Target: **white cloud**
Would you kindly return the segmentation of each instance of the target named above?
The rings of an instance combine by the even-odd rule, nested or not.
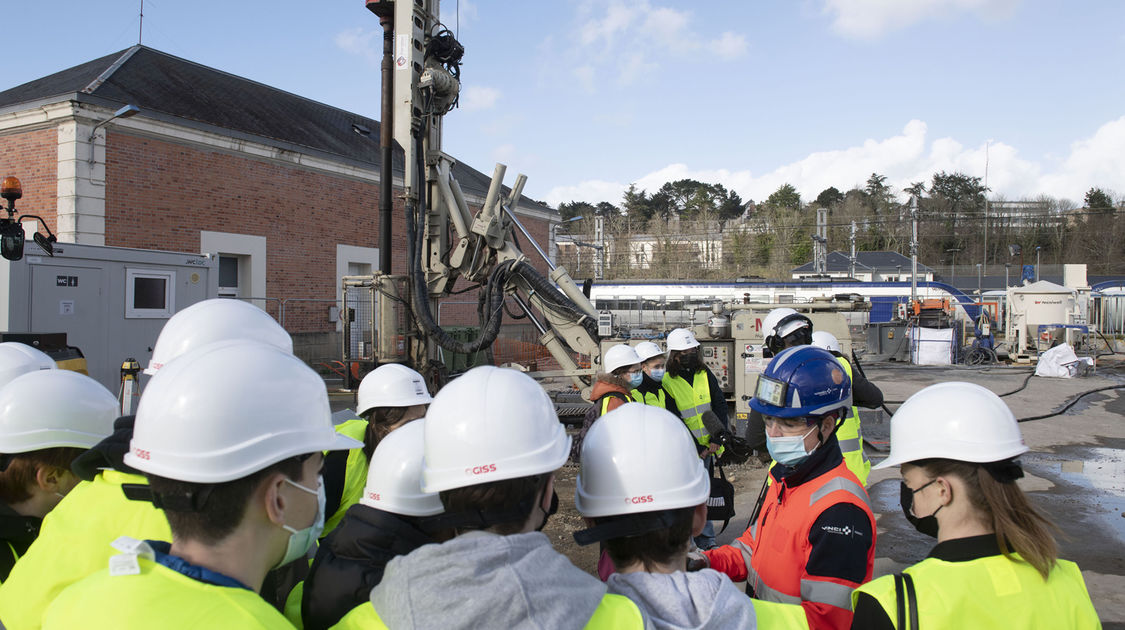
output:
[[[1057,171],[1044,176],[1040,182],[1041,192],[1080,201],[1088,190],[1093,187],[1120,191],[1125,190],[1125,116],[1100,126],[1092,137],[1072,143],[1070,154],[1062,163]]]
[[[492,161],[508,164],[512,163],[513,158],[517,155],[517,151],[515,145],[509,143],[496,146],[491,153],[491,157]]]
[[[578,67],[572,73],[584,90],[593,91],[598,87],[595,78],[615,77],[622,86],[654,78],[664,61],[691,53],[707,52],[722,60],[736,59],[746,53],[746,37],[732,32],[724,32],[713,36],[699,34],[693,27],[694,14],[690,11],[656,5],[649,0],[611,0],[607,2],[587,2],[579,5],[576,12],[579,16],[571,41],[575,44],[561,56],[569,58],[564,65]],[[546,67],[558,67],[562,62],[555,60]]]
[[[722,59],[731,60],[739,58],[746,54],[748,46],[746,38],[742,35],[727,31],[722,34],[719,38],[710,42],[709,47],[712,52]]]
[[[496,103],[501,95],[500,91],[494,88],[478,86],[467,86],[462,91],[460,97],[460,108],[466,111],[475,111],[491,109]]]
[[[824,0],[824,12],[834,15],[833,28],[842,35],[858,39],[875,39],[886,33],[907,27],[927,19],[940,18],[946,19],[960,13],[972,13],[987,19],[1001,19],[1010,15],[1023,0]]]
[[[334,41],[337,47],[345,51],[365,58],[372,66],[381,64],[382,49],[382,31],[371,30],[360,27],[356,27],[342,31],[335,36]],[[376,37],[378,37],[379,50],[376,50],[375,43]]]
[[[639,174],[631,180],[640,188],[651,193],[667,182],[685,178],[720,184],[736,191],[745,199],[763,200],[785,182],[794,185],[805,199],[812,199],[830,185],[843,190],[862,185],[872,173],[881,173],[898,191],[916,181],[930,181],[934,172],[956,171],[983,178],[987,156],[991,195],[1012,199],[1032,198],[1040,193],[1079,201],[1090,187],[1125,191],[1125,116],[1100,127],[1091,137],[1073,143],[1069,156],[1053,169],[1020,156],[1014,146],[999,141],[968,148],[952,138],[927,139],[927,124],[915,119],[905,125],[901,134],[880,140],[870,139],[857,146],[813,153],[802,159],[759,175],[748,170],[696,169],[681,163],[672,164],[652,172]],[[570,200],[619,203],[629,183],[592,180],[550,189],[544,198],[553,205]]]

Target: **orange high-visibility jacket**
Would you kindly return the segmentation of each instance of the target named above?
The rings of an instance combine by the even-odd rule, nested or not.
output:
[[[841,459],[838,464],[820,475],[793,487],[789,486],[784,478],[771,484],[756,522],[733,544],[705,552],[713,568],[728,575],[734,581],[746,580],[755,597],[763,600],[803,605],[811,628],[848,628],[851,623],[851,593],[854,588],[871,579],[875,552],[875,520],[866,491]],[[834,553],[857,564],[843,572],[864,577],[859,581],[838,577],[809,574],[807,567],[815,546],[813,538],[821,545],[820,553]],[[869,523],[865,533],[849,526],[820,523],[814,537],[813,527],[825,510],[841,504],[852,505],[862,511]],[[866,557],[866,567],[857,566]]]

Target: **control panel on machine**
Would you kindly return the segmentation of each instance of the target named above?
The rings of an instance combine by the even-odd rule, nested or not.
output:
[[[731,378],[731,358],[733,346],[732,342],[722,342],[718,343],[702,341],[700,351],[701,359],[706,366],[715,376],[722,390],[726,393],[730,393],[733,389],[733,382]]]

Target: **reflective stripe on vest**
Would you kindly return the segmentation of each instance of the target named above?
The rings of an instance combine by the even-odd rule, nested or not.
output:
[[[831,492],[840,491],[847,491],[866,506],[867,511],[872,511],[867,493],[862,486],[849,479],[842,477],[835,477],[823,484],[810,496],[809,505],[811,506]]]
[[[811,546],[809,534],[815,521],[829,507],[839,504],[852,504],[865,512],[871,524],[873,539],[875,535],[875,521],[866,492],[849,471],[842,461],[838,466],[820,476],[792,488],[782,482],[771,485],[764,500],[764,507],[756,522],[749,545],[749,561],[747,582],[759,598],[782,603],[813,602],[830,605],[850,611],[849,599],[852,587],[843,580],[816,579],[804,573]],[[865,577],[869,578],[873,565],[875,540],[870,540],[869,544]]]
[[[998,555],[965,561],[949,562],[930,557],[904,570],[913,577],[921,626],[931,628],[1099,628],[1098,616],[1091,601],[1079,567],[1071,561],[1058,560],[1046,580],[1032,567],[1014,554],[1011,559]],[[879,602],[892,624],[896,625],[897,602],[893,575],[887,575],[856,588],[851,597],[853,607],[860,593],[865,593]]]
[[[851,595],[853,588],[849,586],[828,581],[803,579],[800,584],[801,594],[800,600],[826,604],[845,609],[850,609]]]

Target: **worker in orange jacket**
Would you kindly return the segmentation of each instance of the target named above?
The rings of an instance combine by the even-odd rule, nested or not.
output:
[[[851,590],[871,579],[875,548],[875,521],[866,491],[844,462],[834,431],[851,404],[851,380],[830,352],[809,345],[784,350],[774,358],[759,379],[751,406],[762,413],[766,423],[768,448],[777,465],[769,472],[772,478],[749,529],[733,544],[702,552],[710,567],[728,575],[734,581],[746,580],[748,594],[763,600],[803,605],[811,628],[849,628],[852,619]]]

